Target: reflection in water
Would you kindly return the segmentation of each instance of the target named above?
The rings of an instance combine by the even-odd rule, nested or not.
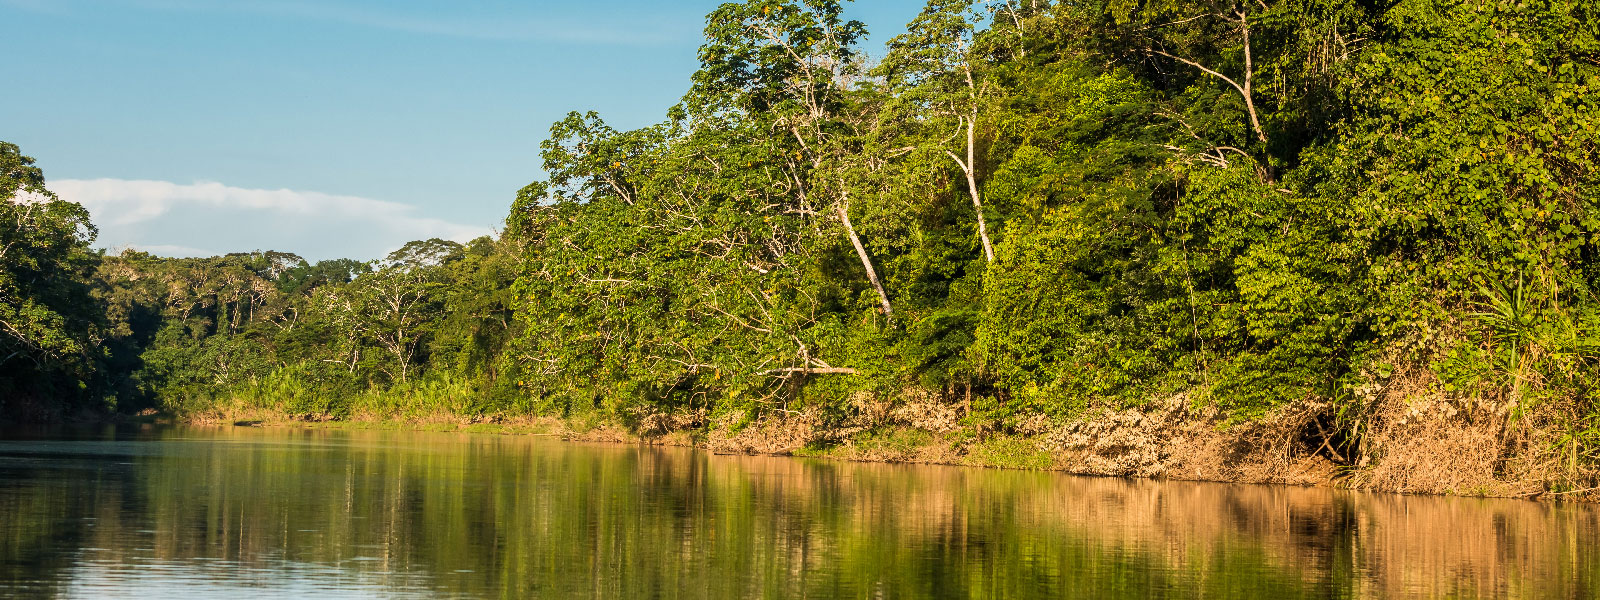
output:
[[[0,596],[137,597],[172,595],[367,597],[656,597],[663,598],[834,597],[1050,598],[1483,596],[1488,597],[1593,597],[1598,590],[1600,513],[1587,506],[1508,501],[1374,495],[1319,489],[1082,478],[1049,473],[843,463],[770,457],[720,457],[683,449],[567,444],[539,438],[412,433],[239,429],[107,430],[92,437],[0,440]]]

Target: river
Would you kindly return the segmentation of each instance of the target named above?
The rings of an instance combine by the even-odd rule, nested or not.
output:
[[[263,428],[141,428],[0,436],[0,597],[135,598],[165,597],[502,598],[1344,598],[1417,597],[1586,598],[1600,596],[1600,512],[1590,505],[1369,494],[1330,489],[1074,477],[1055,473],[856,463],[777,457],[716,456],[691,449],[568,443],[541,437]]]

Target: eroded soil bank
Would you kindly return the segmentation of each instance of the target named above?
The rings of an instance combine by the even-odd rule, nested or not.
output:
[[[1243,420],[1179,395],[1138,408],[1093,410],[1074,420],[1061,423],[1037,414],[1007,431],[985,431],[963,424],[963,405],[912,392],[892,402],[858,393],[846,418],[831,420],[818,412],[784,412],[747,423],[709,420],[704,413],[643,414],[629,427],[606,421],[541,417],[362,414],[339,420],[317,415],[293,415],[239,406],[181,418],[193,424],[417,429],[556,436],[568,440],[693,446],[724,454],[799,455],[858,461],[918,463],[1051,470],[1088,475],[1323,486],[1401,493],[1599,501],[1593,469],[1571,458],[1577,451],[1537,407],[1518,412],[1510,403],[1454,400],[1428,390],[1438,389],[1421,375],[1371,391],[1366,410],[1359,416],[1342,415],[1331,404],[1307,401],[1288,404],[1269,414]]]

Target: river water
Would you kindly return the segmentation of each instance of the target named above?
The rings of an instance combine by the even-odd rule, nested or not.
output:
[[[1586,598],[1600,596],[1600,512],[1587,505],[1366,494],[1324,489],[1074,477],[1050,473],[834,462],[793,458],[716,456],[688,449],[576,444],[525,436],[243,428],[147,428],[0,437],[0,597],[149,598],[153,597],[772,598],[1280,598],[1417,597]]]

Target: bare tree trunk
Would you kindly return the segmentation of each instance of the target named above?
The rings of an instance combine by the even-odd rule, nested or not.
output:
[[[403,348],[396,348],[395,353],[400,366],[401,384],[408,382],[409,361],[409,357]],[[402,337],[397,343],[402,345],[406,343]]]
[[[983,211],[980,192],[976,180],[976,124],[980,110],[980,91],[975,80],[972,64],[968,61],[962,64],[970,102],[970,113],[960,118],[965,122],[965,160],[947,149],[946,153],[960,166],[967,181],[970,196],[975,209],[980,239],[985,252],[986,262],[992,264],[995,259],[991,241],[988,235],[986,221]]]
[[[1219,79],[1235,89],[1241,96],[1246,108],[1253,133],[1263,145],[1268,143],[1267,135],[1260,122],[1257,107],[1253,99],[1253,56],[1250,35],[1250,25],[1247,13],[1240,9],[1233,14],[1239,26],[1242,39],[1245,64],[1242,84],[1216,70],[1207,67],[1195,61],[1151,47],[1145,50],[1150,53],[1167,57],[1198,69],[1203,72]],[[1227,19],[1227,15],[1216,15]]]
[[[886,317],[892,322],[893,318],[892,307],[888,296],[864,247],[852,225],[848,213],[848,193],[844,192],[844,198],[838,206],[837,210],[849,239],[853,245],[867,273],[869,280],[876,290]]]
[[[981,195],[975,179],[975,128],[976,114],[966,118],[966,160],[964,161],[952,152],[945,151],[962,169],[967,181],[970,196],[976,212],[979,236],[984,249],[987,262],[992,263],[994,259],[994,254],[991,242],[987,232],[986,222],[981,202]]]

